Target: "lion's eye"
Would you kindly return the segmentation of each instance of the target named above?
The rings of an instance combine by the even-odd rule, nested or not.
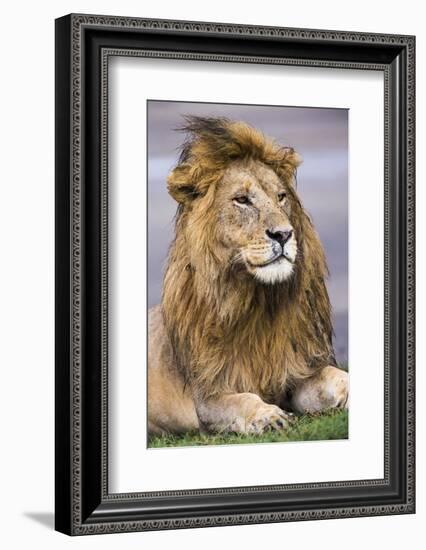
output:
[[[246,196],[242,196],[244,195],[235,197],[234,198],[233,200],[239,204],[246,205],[252,204],[251,203],[250,199]]]
[[[283,192],[283,193],[278,194],[278,201],[281,202],[285,199],[286,195],[287,194]]]

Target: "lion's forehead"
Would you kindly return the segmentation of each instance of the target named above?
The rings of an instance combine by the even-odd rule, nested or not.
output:
[[[234,162],[228,167],[224,173],[222,189],[227,192],[237,188],[243,187],[248,191],[262,191],[267,194],[276,193],[279,189],[283,188],[283,184],[278,176],[273,169],[258,161]]]

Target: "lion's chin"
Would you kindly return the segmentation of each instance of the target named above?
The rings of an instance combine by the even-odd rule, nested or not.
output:
[[[292,276],[294,269],[293,263],[289,262],[286,258],[282,257],[281,259],[267,265],[255,267],[251,267],[250,271],[258,281],[267,284],[274,284],[281,283],[287,280]]]

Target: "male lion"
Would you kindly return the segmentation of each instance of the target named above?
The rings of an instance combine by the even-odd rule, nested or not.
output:
[[[162,303],[149,311],[148,429],[150,434],[179,433],[196,430],[214,432],[261,433],[269,429],[286,429],[292,416],[285,409],[300,413],[347,407],[348,391],[348,374],[337,368],[332,343],[331,307],[324,280],[327,273],[325,257],[319,238],[296,192],[294,175],[301,158],[292,148],[282,146],[246,124],[222,118],[185,117],[188,140],[184,143],[178,164],[168,177],[168,191],[178,203],[175,236],[169,254],[163,289]]]

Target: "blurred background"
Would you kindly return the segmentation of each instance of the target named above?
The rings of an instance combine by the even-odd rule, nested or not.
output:
[[[148,308],[160,302],[163,276],[168,249],[173,236],[176,202],[167,194],[166,179],[169,171],[175,166],[184,134],[173,130],[183,124],[182,116],[187,114],[203,116],[225,116],[231,119],[244,121],[256,127],[282,144],[294,147],[304,158],[297,175],[298,193],[305,208],[311,216],[325,248],[330,274],[327,284],[333,309],[336,359],[341,363],[347,364],[348,354],[348,110],[341,109],[193,103],[149,100],[147,109],[148,129]]]

